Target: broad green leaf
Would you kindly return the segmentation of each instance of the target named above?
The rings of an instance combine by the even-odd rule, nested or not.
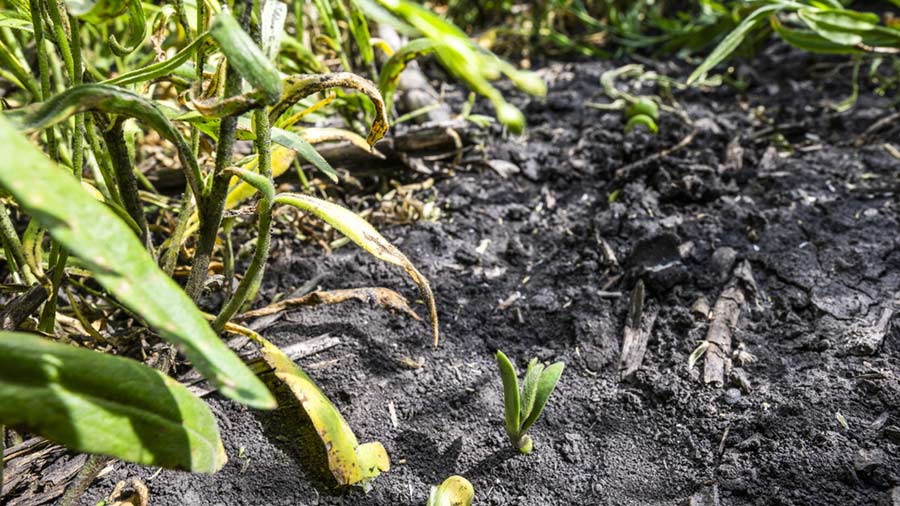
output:
[[[535,399],[539,380],[544,369],[544,365],[538,362],[536,357],[529,362],[523,383],[520,402],[521,404],[520,415],[520,419],[527,419],[533,407]]]
[[[771,4],[760,7],[747,16],[734,30],[725,37],[722,41],[713,51],[689,77],[687,82],[689,85],[703,78],[710,70],[730,56],[740,45],[749,33],[767,16],[785,8],[782,4]]]
[[[209,32],[217,42],[221,50],[228,59],[229,64],[233,66],[253,87],[262,92],[262,99],[264,104],[269,105],[276,103],[280,98],[282,93],[282,82],[278,71],[274,64],[253,41],[247,33],[242,30],[238,22],[228,12],[221,12],[213,21]]]
[[[532,411],[522,424],[522,431],[523,433],[531,427],[540,416],[545,407],[548,400],[555,388],[559,380],[564,369],[564,365],[561,361],[551,365],[544,370],[539,380],[534,405]]]
[[[275,203],[291,205],[310,213],[324,221],[343,234],[352,241],[377,258],[385,262],[401,267],[417,285],[429,309],[431,323],[433,327],[434,344],[435,348],[439,342],[439,327],[436,306],[430,286],[427,280],[401,251],[379,234],[377,230],[356,214],[338,205],[311,196],[300,194],[283,193],[276,196]]]
[[[428,38],[422,38],[410,41],[394,53],[383,66],[379,75],[378,88],[384,100],[386,110],[391,112],[394,96],[399,83],[399,78],[408,63],[413,60],[433,52],[438,43]]]
[[[474,496],[474,489],[471,483],[466,479],[460,476],[455,475],[448,478],[440,485],[432,488],[427,506],[471,506]]]
[[[75,451],[107,455],[139,464],[181,469],[196,472],[213,473],[222,467],[227,459],[219,434],[215,419],[206,404],[173,379],[152,368],[133,360],[61,344],[31,334],[2,332],[0,336],[0,424],[18,427],[61,444]]]
[[[262,357],[273,369],[276,376],[288,386],[299,401],[310,419],[325,447],[331,472],[339,484],[368,486],[369,481],[390,468],[389,458],[381,443],[373,442],[360,445],[352,430],[338,410],[305,372],[277,347],[254,332],[243,329],[237,332],[246,335],[259,344]],[[236,328],[234,324],[227,324],[226,328]]]
[[[388,129],[388,122],[384,102],[374,83],[355,74],[346,72],[335,73],[312,75],[301,74],[287,77],[284,81],[284,91],[282,99],[270,110],[270,122],[275,123],[280,116],[298,101],[308,96],[331,88],[342,87],[353,89],[361,92],[368,97],[375,107],[376,114],[366,141],[372,146],[385,135]]]
[[[500,373],[503,385],[504,397],[504,409],[506,430],[511,439],[518,438],[521,433],[520,428],[520,410],[519,387],[517,373],[514,366],[502,351],[498,350],[496,354],[496,359]]]
[[[42,225],[58,242],[88,265],[99,283],[127,307],[144,318],[150,326],[171,342],[176,343],[197,369],[226,396],[253,407],[273,408],[276,402],[264,385],[212,330],[198,309],[180,287],[160,270],[156,263],[127,225],[110,210],[85,191],[73,175],[57,167],[39,151],[6,118],[0,118],[0,144],[11,158],[0,172],[0,187],[11,193],[22,208]]]

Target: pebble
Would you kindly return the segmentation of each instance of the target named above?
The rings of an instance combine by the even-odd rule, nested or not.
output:
[[[736,388],[728,388],[725,392],[723,398],[726,403],[732,405],[736,403],[741,399],[742,395],[740,390]]]

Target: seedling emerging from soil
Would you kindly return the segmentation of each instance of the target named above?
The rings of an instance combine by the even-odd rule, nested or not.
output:
[[[546,367],[535,358],[530,361],[527,368],[523,385],[520,390],[516,369],[504,353],[498,350],[496,357],[504,387],[505,420],[506,430],[513,445],[523,454],[530,454],[534,448],[532,438],[525,433],[540,416],[563,371],[564,365],[561,361]]]
[[[625,133],[629,132],[636,126],[641,125],[647,128],[648,131],[654,134],[658,132],[657,122],[659,117],[658,105],[652,100],[648,98],[641,98],[633,103],[627,108],[625,113],[628,120],[625,129]]]
[[[468,480],[460,476],[455,475],[446,479],[441,485],[432,487],[430,495],[426,506],[471,506],[474,496],[474,488]]]

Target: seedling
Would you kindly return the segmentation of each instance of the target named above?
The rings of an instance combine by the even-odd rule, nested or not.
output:
[[[503,383],[504,393],[505,415],[506,430],[512,444],[523,454],[530,454],[533,449],[533,440],[526,432],[540,416],[550,396],[554,390],[564,369],[564,363],[558,362],[546,367],[535,358],[529,362],[521,390],[519,384],[515,367],[503,353],[498,350],[496,357]]]
[[[470,482],[466,479],[460,476],[455,475],[448,478],[439,486],[433,486],[426,506],[471,506],[474,496],[474,489]]]
[[[641,98],[634,102],[626,109],[625,113],[627,121],[625,132],[629,132],[636,126],[641,125],[647,128],[648,131],[654,134],[658,132],[657,122],[659,117],[659,109],[656,102],[648,98]]]

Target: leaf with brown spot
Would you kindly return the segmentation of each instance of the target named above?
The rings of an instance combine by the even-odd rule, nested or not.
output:
[[[378,259],[402,268],[418,286],[429,309],[430,318],[433,327],[434,347],[439,344],[439,327],[436,306],[433,294],[427,279],[423,276],[403,253],[387,240],[371,225],[359,216],[344,207],[313,197],[301,194],[284,193],[276,196],[275,204],[288,204],[315,215],[342,233],[348,238]]]

